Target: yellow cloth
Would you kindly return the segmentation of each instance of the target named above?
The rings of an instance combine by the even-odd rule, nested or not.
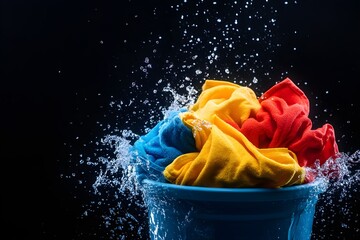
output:
[[[212,127],[211,131],[203,131],[210,133],[207,140],[200,152],[187,153],[179,156],[170,164],[165,169],[163,173],[166,179],[174,184],[215,187],[273,187],[271,188],[303,183],[305,175],[305,170],[298,165],[296,155],[286,148],[276,148],[258,149],[240,132],[217,117],[214,119],[215,123]]]
[[[261,107],[251,89],[226,82],[207,80],[203,87],[203,91],[198,100],[187,112],[180,115],[184,124],[192,129],[198,151],[181,155],[166,167],[163,173],[165,178],[169,181],[176,184],[187,185],[215,187],[280,187],[303,183],[305,178],[305,169],[299,166],[296,155],[286,148],[272,148],[260,149],[256,147],[241,133],[233,126],[233,122],[239,126]]]
[[[253,90],[247,87],[243,87],[229,82],[214,80],[206,80],[202,88],[202,91],[194,105],[189,108],[190,112],[193,112],[196,118],[212,123],[215,116],[217,116],[229,123],[235,123],[241,126],[244,121],[250,117],[255,116],[256,112],[261,108],[261,106]]]

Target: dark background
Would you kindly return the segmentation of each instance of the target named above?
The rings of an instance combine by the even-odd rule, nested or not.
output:
[[[152,19],[152,9],[155,5],[161,10],[166,1],[51,1],[1,0],[1,77],[0,95],[1,117],[1,199],[2,234],[8,239],[109,239],[104,229],[98,227],[99,219],[95,217],[79,218],[83,211],[82,207],[90,197],[87,190],[77,188],[77,176],[92,182],[95,176],[86,176],[77,165],[78,156],[91,149],[84,150],[84,144],[104,133],[100,121],[108,122],[119,121],[119,125],[113,124],[116,128],[127,127],[122,118],[113,113],[106,117],[108,104],[113,99],[128,98],[132,80],[131,71],[135,65],[147,55],[141,48],[141,42],[150,31],[165,32],[171,27],[171,13],[165,12]],[[304,89],[311,96],[317,96],[316,101],[320,109],[327,109],[313,114],[320,116],[314,124],[321,124],[327,121],[331,122],[337,131],[338,144],[341,151],[352,153],[360,148],[360,130],[359,75],[360,67],[359,24],[360,1],[324,1],[302,1],[295,7],[279,13],[280,28],[286,31],[290,24],[303,33],[296,44],[300,51],[295,56],[289,56],[284,48],[279,52],[274,64],[283,65],[290,61],[294,64],[291,74],[298,81],[305,78],[308,83]],[[358,189],[356,184],[351,198],[346,203],[354,213],[349,215],[350,219],[335,218],[335,222],[318,223],[314,228],[314,239],[321,235],[326,237],[318,239],[354,239],[359,236]],[[323,214],[336,215],[340,208]],[[342,221],[346,222],[347,228],[338,229]],[[134,126],[142,128],[138,121]]]

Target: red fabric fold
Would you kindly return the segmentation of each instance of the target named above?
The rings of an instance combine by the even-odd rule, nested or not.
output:
[[[312,166],[316,160],[319,160],[321,166],[327,160],[332,157],[336,157],[336,155],[339,151],[336,143],[335,136],[335,132],[333,126],[329,124],[324,124],[322,127],[315,130],[310,130],[304,131],[302,138],[298,141],[293,142],[289,145],[289,149],[293,151],[297,154],[300,167],[301,166]]]
[[[339,150],[336,142],[334,129],[330,124],[326,124],[316,130],[312,130],[312,122],[309,118],[309,101],[304,92],[300,89],[288,78],[275,85],[263,94],[259,99],[261,107],[254,118],[247,119],[239,129],[254,145],[260,148],[264,148],[287,147],[297,155],[300,166],[312,166],[317,159],[322,164],[331,157],[335,157]]]

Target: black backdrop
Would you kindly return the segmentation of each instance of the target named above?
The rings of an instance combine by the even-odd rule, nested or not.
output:
[[[117,99],[126,98],[132,81],[131,70],[146,54],[141,47],[134,53],[146,32],[166,32],[170,25],[171,14],[165,13],[155,20],[151,17],[154,6],[161,10],[162,1],[49,1],[1,0],[1,95],[1,130],[2,194],[1,215],[3,227],[2,234],[9,233],[7,239],[23,239],[33,237],[37,239],[108,239],[107,235],[97,228],[98,219],[78,219],[82,212],[81,206],[86,202],[87,192],[74,187],[76,177],[67,177],[78,170],[71,169],[77,160],[76,156],[82,153],[84,143],[104,133],[97,122],[106,114],[106,107],[113,97]],[[300,1],[290,12],[280,12],[279,21],[292,24],[303,33],[296,45],[301,50],[296,56],[288,56],[285,50],[279,51],[276,63],[280,66],[289,61],[293,63],[292,75],[297,79],[307,79],[307,90],[317,97],[317,101],[321,108],[327,109],[327,116],[320,114],[319,123],[330,120],[338,131],[339,148],[343,151],[352,153],[360,147],[360,108],[358,88],[360,66],[359,53],[359,18],[360,6],[359,1]],[[359,214],[352,214],[358,218],[346,222],[354,225],[342,230],[345,234],[339,235],[339,239],[353,239],[360,234],[353,229],[359,224]],[[335,238],[339,221],[334,223],[327,223],[314,229]],[[359,194],[355,192],[350,202],[353,206],[352,211],[357,211]],[[81,142],[73,143],[78,136],[84,136]],[[117,121],[115,116],[106,121]],[[281,28],[288,29],[284,23]],[[326,94],[324,88],[330,90]]]

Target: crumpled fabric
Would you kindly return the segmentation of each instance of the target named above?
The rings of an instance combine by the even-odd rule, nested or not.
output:
[[[309,101],[306,96],[289,78],[275,85],[258,98],[250,88],[224,81],[210,80],[205,81],[202,91],[197,100],[193,105],[174,113],[154,127],[148,134],[140,138],[133,146],[140,166],[140,176],[151,178],[161,174],[165,181],[177,184],[216,187],[279,187],[305,183],[312,180],[307,174],[306,167],[312,167],[317,159],[322,164],[331,157],[335,157],[338,152],[334,129],[329,123],[317,129],[312,130],[312,123],[309,117]]]
[[[254,117],[256,113],[261,107],[253,90],[247,87],[243,87],[233,83],[215,80],[206,80],[202,87],[202,91],[194,105],[190,106],[189,111],[193,113],[196,118],[213,123],[213,118],[218,117],[229,123],[241,125],[246,120],[250,117]]]
[[[229,82],[214,80],[206,80],[202,87],[202,91],[194,105],[190,106],[188,111],[180,113],[182,119],[185,125],[192,129],[196,144],[196,148],[200,151],[206,140],[209,133],[204,133],[204,131],[209,131],[209,127],[213,124],[215,118],[223,119],[224,121],[233,126],[239,128],[244,121],[250,117],[254,117],[256,113],[261,107],[253,90],[247,87],[243,87]]]
[[[161,121],[145,135],[140,137],[134,144],[131,150],[134,163],[137,168],[137,177],[140,181],[145,178],[161,181],[165,181],[162,173],[167,165],[168,165],[177,157],[185,153],[197,151],[195,147],[195,141],[192,133],[190,129],[184,125],[179,116],[180,111],[181,112],[186,110],[182,109],[178,111],[169,112],[169,116]]]
[[[209,134],[200,152],[195,152],[184,154],[178,157],[166,167],[163,174],[167,180],[175,184],[212,187],[267,187],[272,188],[303,183],[305,176],[305,169],[298,166],[296,155],[286,148],[267,148],[261,149],[257,148],[239,131],[215,115],[213,119],[213,124],[210,132],[206,129],[201,132]],[[196,128],[202,128],[199,124]]]
[[[319,160],[321,165],[328,159],[335,156],[339,152],[337,144],[335,140],[335,132],[333,126],[329,124],[325,124],[320,128],[312,130],[312,122],[309,117],[309,101],[304,92],[297,87],[288,77],[285,80],[275,85],[263,94],[259,99],[261,107],[254,117],[247,119],[239,130],[256,146],[262,148],[286,147],[296,153],[300,166],[313,166],[316,160]]]

